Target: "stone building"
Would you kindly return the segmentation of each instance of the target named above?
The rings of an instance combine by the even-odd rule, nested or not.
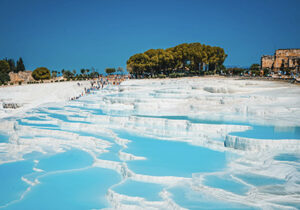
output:
[[[273,56],[271,55],[265,55],[261,57],[261,68],[264,69],[270,69],[274,71],[274,72],[278,72],[280,70],[295,70],[299,72],[300,70],[300,49],[278,49]]]
[[[17,73],[10,72],[9,74],[10,78],[10,82],[16,84],[18,84],[20,82],[22,83],[33,82],[34,80],[32,76],[32,71],[21,71]]]

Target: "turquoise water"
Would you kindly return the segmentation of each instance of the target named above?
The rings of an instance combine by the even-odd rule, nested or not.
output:
[[[243,195],[248,192],[249,188],[243,184],[231,178],[232,177],[221,175],[223,176],[215,176],[211,175],[213,176],[206,176],[205,179],[204,184],[208,186],[225,190],[239,195]]]
[[[97,138],[103,140],[109,141],[109,142],[113,144],[108,148],[105,149],[109,151],[108,152],[102,153],[98,158],[103,160],[120,161],[120,159],[118,153],[121,149],[122,147],[114,142],[113,138],[104,134],[101,135],[100,133],[95,134],[91,133],[83,132],[84,131],[81,131],[77,132],[73,132],[78,134],[81,136],[88,136]]]
[[[1,164],[0,167],[0,206],[2,206],[12,201],[19,199],[29,186],[29,185],[21,180],[21,177],[27,174],[33,173],[32,169],[34,165],[35,164],[31,161],[20,161],[16,162]]]
[[[281,154],[279,155],[274,157],[275,160],[284,161],[300,162],[300,155],[290,154]]]
[[[224,119],[202,119],[194,118],[187,116],[167,116],[163,115],[159,116],[149,115],[134,115],[138,117],[151,118],[157,118],[173,120],[183,120],[191,122],[189,123],[202,124],[216,124],[237,125],[247,125],[249,126],[250,124],[246,122],[239,122],[231,121],[227,120],[224,116]]]
[[[36,121],[41,121],[48,120],[43,116],[36,117],[33,116],[24,118],[25,119]]]
[[[218,120],[208,119],[197,119],[186,116],[164,116],[142,115],[136,115],[137,117],[150,118],[158,118],[172,120],[183,120],[191,122],[189,123],[204,124],[210,124],[237,125],[241,125],[250,126],[253,128],[251,129],[246,131],[240,132],[236,132],[228,133],[231,135],[245,137],[249,138],[264,139],[274,139],[272,140],[281,139],[300,139],[300,127],[298,126],[293,127],[275,126],[254,125],[247,122],[241,122],[229,121],[225,119]]]
[[[253,174],[247,173],[249,174],[245,174],[235,175],[235,176],[245,181],[246,182],[255,186],[273,185],[281,184],[285,183],[285,180],[273,178],[271,177],[259,175]]]
[[[9,138],[9,136],[3,133],[0,133],[0,143],[4,142],[8,142]]]
[[[125,195],[135,197],[141,197],[149,201],[157,201],[162,200],[159,194],[163,189],[163,186],[158,184],[149,183],[143,182],[134,181],[130,179],[129,179],[120,185],[113,187],[112,190],[120,194],[124,194]]]
[[[43,121],[41,120],[41,123],[36,123],[35,122],[29,123],[31,122],[25,122],[21,120],[17,120],[18,124],[21,125],[27,126],[29,127],[44,128],[50,128],[48,129],[55,128],[59,128],[59,126],[54,124],[44,123],[42,123]]]
[[[253,128],[244,132],[236,132],[230,133],[230,135],[239,136],[248,138],[265,139],[271,139],[275,140],[282,139],[296,139],[300,140],[300,127],[285,127],[265,126],[260,126],[254,125]]]
[[[47,109],[52,110],[63,110],[63,108],[59,107],[47,107]]]
[[[85,111],[91,112],[92,114],[99,115],[105,115],[103,111],[100,109],[92,108],[83,106],[79,106],[69,105],[65,107],[68,107],[78,109]]]
[[[131,161],[127,163],[130,169],[137,173],[158,176],[174,176],[191,177],[192,173],[201,172],[210,172],[222,170],[226,167],[226,156],[225,152],[218,152],[206,148],[193,146],[186,143],[170,141],[165,141],[139,136],[124,132],[117,132],[119,137],[131,140],[132,142],[128,144],[128,148],[124,151],[139,156],[146,157],[146,160],[141,160]]]
[[[279,204],[289,207],[294,207],[296,209],[300,209],[300,202],[276,202]]]
[[[38,210],[42,209],[47,210],[59,209],[63,210],[68,209],[98,209],[108,207],[109,205],[105,198],[106,193],[109,187],[120,180],[120,175],[111,170],[99,168],[91,168],[80,171],[73,171],[48,175],[39,179],[41,183],[31,189],[31,191],[27,194],[23,200],[9,206],[5,209],[27,209]]]
[[[186,186],[178,186],[168,189],[168,190],[172,195],[172,199],[181,206],[188,209],[200,209],[207,210],[205,209],[215,210],[213,209],[220,210],[232,210],[230,209],[239,210],[248,210],[257,209],[259,208],[251,207],[242,204],[226,202],[225,200],[221,201],[207,195],[198,191],[193,191],[190,187]]]
[[[40,111],[39,113],[43,114],[47,114],[47,116],[51,118],[60,120],[66,122],[80,123],[84,123],[91,124],[88,122],[82,121],[70,120],[68,117],[68,116],[61,114],[53,113],[49,113],[45,111]]]
[[[62,170],[66,170],[77,169],[87,167],[92,165],[94,160],[93,160],[92,156],[85,152],[81,150],[76,149],[72,149],[65,152],[56,154],[48,157],[44,157],[40,159],[38,165],[37,163],[37,168],[44,170],[46,172]]]
[[[36,127],[41,128],[39,127],[46,128],[58,128],[58,126],[53,124],[49,124],[47,123],[43,124],[29,123],[25,122],[21,122],[18,124],[27,126],[31,127],[29,126],[34,127]]]
[[[118,153],[121,149],[122,147],[120,145],[114,144],[109,148],[106,149],[110,151],[109,152],[103,153],[97,157],[100,159],[103,160],[120,161],[120,159]]]

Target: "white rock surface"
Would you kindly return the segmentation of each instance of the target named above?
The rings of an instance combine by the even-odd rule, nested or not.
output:
[[[9,87],[0,87],[0,119],[6,117],[12,116],[18,113],[20,114],[27,110],[28,110],[43,104],[50,103],[66,102],[72,97],[78,96],[84,92],[84,88],[88,88],[91,86],[89,81],[80,81],[80,86],[77,85],[78,82],[62,82],[35,84],[17,86]],[[15,109],[3,109],[2,103],[16,103],[22,105],[22,107]]]

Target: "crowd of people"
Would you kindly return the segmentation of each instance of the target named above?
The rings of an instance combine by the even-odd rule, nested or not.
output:
[[[83,96],[87,94],[90,94],[92,90],[97,90],[102,89],[106,86],[111,85],[120,85],[122,81],[123,81],[127,78],[126,77],[117,75],[110,75],[112,76],[102,77],[101,77],[95,80],[91,80],[90,83],[91,84],[90,88],[84,88],[84,90],[80,95],[73,97],[70,98],[70,100],[76,100]],[[80,86],[81,86],[80,82],[78,82],[77,85]]]

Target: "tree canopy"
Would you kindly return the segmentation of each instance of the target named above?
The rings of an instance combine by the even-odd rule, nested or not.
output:
[[[14,72],[18,73],[20,71],[25,71],[25,66],[21,57],[20,57],[18,61],[17,62],[16,71]]]
[[[8,81],[10,81],[9,72],[10,72],[10,68],[9,63],[5,60],[0,60],[0,84],[3,84],[7,82]]]
[[[106,68],[105,71],[107,74],[111,74],[116,72],[116,69],[114,68]]]
[[[258,64],[253,64],[250,66],[250,70],[255,70],[256,71],[260,70],[260,65]]]
[[[14,59],[5,59],[8,63],[10,67],[10,71],[16,73],[17,73]]]
[[[32,77],[36,80],[43,80],[50,79],[51,75],[50,74],[49,68],[48,70],[46,67],[38,67],[40,68],[36,68],[32,73]]]
[[[73,78],[75,74],[71,71],[69,70],[63,70],[63,77],[69,80],[69,79]]]
[[[148,50],[143,53],[139,53],[132,56],[128,59],[127,64],[127,68],[130,73],[136,76],[146,75],[155,76],[153,75],[163,74],[168,75],[173,72],[180,71],[188,72],[190,74],[199,74],[206,70],[220,70],[223,68],[223,64],[227,56],[223,48],[219,47],[214,47],[198,43],[191,43],[189,44],[185,43],[166,49],[152,49]]]

